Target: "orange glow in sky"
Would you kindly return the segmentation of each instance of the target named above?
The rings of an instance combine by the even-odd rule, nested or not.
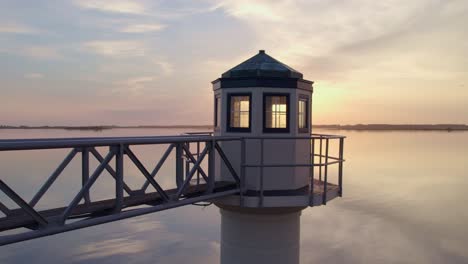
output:
[[[213,124],[213,97],[211,82],[225,71],[256,54],[259,49],[265,49],[268,54],[303,73],[305,78],[314,81],[313,120],[315,124],[398,123],[468,123],[468,35],[466,31],[468,7],[468,1],[393,0],[385,1],[356,0],[344,1],[295,1],[287,0],[271,1],[223,0],[179,1],[79,0],[54,2],[40,1],[22,2],[9,0],[0,2],[0,125],[68,125]]]

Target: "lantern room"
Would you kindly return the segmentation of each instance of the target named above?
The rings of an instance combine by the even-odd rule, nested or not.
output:
[[[291,135],[310,134],[312,87],[313,82],[303,79],[303,74],[297,71],[266,54],[265,50],[260,50],[258,54],[222,74],[221,78],[212,82],[215,100],[214,121],[216,135],[254,135],[287,134]]]
[[[304,80],[303,74],[268,55],[263,49],[256,55],[222,74],[221,78],[212,81],[214,93],[214,136],[238,136],[246,139],[246,152],[244,161],[239,160],[241,147],[233,142],[223,142],[223,147],[237,171],[241,171],[241,163],[248,164],[310,164],[310,140],[305,139],[311,132],[312,81]],[[246,194],[251,196],[252,204],[257,204],[258,192],[269,194],[273,198],[289,196],[289,198],[281,199],[281,205],[265,196],[263,206],[269,207],[301,205],[307,201],[295,202],[291,201],[292,197],[305,197],[300,195],[290,194],[304,192],[308,187],[310,168],[304,167],[270,167],[262,169],[258,166],[245,168],[245,182],[247,190]],[[220,162],[216,169],[220,178],[226,177],[228,169]]]

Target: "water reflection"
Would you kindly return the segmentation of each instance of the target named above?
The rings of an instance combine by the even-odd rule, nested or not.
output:
[[[335,200],[325,207],[313,208],[303,212],[301,222],[301,263],[468,263],[468,210],[464,207],[468,200],[465,189],[468,184],[466,161],[468,153],[468,133],[396,132],[344,132],[348,137],[345,146],[345,155],[347,159],[345,166],[344,198]],[[70,263],[186,263],[188,258],[194,263],[218,263],[220,222],[218,210],[212,206],[205,208],[189,206],[30,241],[0,248],[0,263]],[[25,194],[37,189],[64,156],[63,150],[0,153],[0,166],[3,180]],[[111,130],[100,132],[74,131],[0,130],[0,138],[53,137],[178,134],[182,130]],[[45,198],[39,206],[49,206],[51,201],[69,202],[71,192],[63,187],[80,186],[79,163],[64,171],[64,180],[53,185],[53,195]],[[149,170],[164,149],[147,147],[134,149]],[[140,186],[144,180],[135,167],[125,167],[127,181],[134,186]],[[103,196],[112,195],[113,187],[105,183],[112,182],[110,175],[103,175],[103,182],[97,182],[96,187]],[[173,184],[170,178],[173,168],[168,165],[160,173],[162,184]]]
[[[134,240],[127,238],[116,238],[112,239],[107,239],[89,243],[88,244],[80,245],[78,249],[79,253],[73,256],[73,258],[79,261],[83,260],[96,259],[104,258],[116,255],[125,255],[139,253],[148,250],[147,246],[144,241],[138,240]]]

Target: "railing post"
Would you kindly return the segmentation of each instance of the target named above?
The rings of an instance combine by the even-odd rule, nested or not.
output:
[[[241,141],[241,173],[240,177],[241,181],[240,186],[241,191],[240,192],[240,206],[243,207],[244,205],[244,197],[243,195],[246,190],[246,185],[245,181],[246,175],[245,176],[246,170],[246,166],[245,168],[246,160],[246,145],[245,138],[242,138]]]
[[[177,188],[180,188],[182,185],[184,180],[183,171],[184,162],[183,159],[183,148],[182,144],[185,144],[183,143],[177,143],[176,146],[176,184]]]
[[[89,149],[88,147],[84,147],[81,149],[82,163],[82,187],[86,184],[89,179]],[[89,204],[91,199],[90,198],[89,190],[84,193],[84,198],[85,204]]]
[[[200,155],[200,143],[201,142],[197,141],[197,160],[199,159]],[[201,184],[200,183],[200,172],[198,169],[196,173],[197,175],[197,185]]]
[[[320,136],[320,141],[319,146],[320,150],[319,151],[319,165],[320,163],[319,170],[319,181],[322,182],[322,155],[323,155],[322,152],[323,147],[322,140],[322,136]]]
[[[185,159],[185,178],[187,178],[190,171],[190,161],[187,156]],[[190,151],[190,142],[186,142],[186,149]]]
[[[208,144],[208,178],[207,189],[207,193],[211,193],[214,191],[215,183],[215,144],[214,140],[212,140],[205,143]]]
[[[115,167],[116,169],[115,186],[116,198],[115,207],[115,211],[119,212],[122,210],[123,204],[124,191],[123,187],[124,167],[123,161],[124,155],[124,145],[120,144],[116,146],[115,154],[116,153],[115,159],[116,163]]]
[[[338,171],[339,179],[339,196],[342,197],[343,193],[343,184],[342,180],[343,172],[343,154],[344,142],[344,138],[340,138],[339,147],[339,161],[340,159]]]
[[[264,188],[263,184],[264,180],[263,178],[264,168],[264,147],[264,140],[262,137],[260,140],[260,192],[259,203],[259,207],[263,207],[264,193]]]
[[[329,138],[326,138],[325,149],[325,159],[324,178],[324,182],[323,187],[324,185],[323,200],[323,204],[326,205],[327,200],[327,184],[328,178],[327,180],[328,172],[328,161],[329,143]]]
[[[313,206],[314,204],[314,180],[315,162],[315,138],[312,137],[311,140],[311,152],[312,160],[311,175],[310,186],[310,190],[309,205]]]

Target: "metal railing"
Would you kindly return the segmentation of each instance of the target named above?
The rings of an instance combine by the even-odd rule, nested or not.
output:
[[[243,206],[246,192],[246,169],[250,167],[260,167],[259,207],[263,207],[264,193],[264,167],[307,167],[311,168],[309,188],[310,205],[314,205],[314,184],[323,184],[323,204],[327,202],[328,166],[338,164],[338,179],[339,195],[342,196],[343,152],[344,136],[312,134],[306,137],[238,137],[216,136],[208,132],[176,136],[108,137],[48,139],[22,139],[0,140],[0,152],[26,150],[69,149],[70,151],[28,202],[0,178],[0,190],[16,204],[14,208],[0,201],[0,211],[6,216],[0,219],[0,232],[24,228],[29,230],[21,233],[0,236],[0,246],[8,244],[118,220],[200,202],[207,201],[230,195],[239,195],[240,206]],[[37,209],[37,205],[66,168],[78,155],[81,159],[81,187],[70,202],[64,207],[42,210]],[[264,142],[268,140],[306,140],[311,147],[310,162],[303,164],[272,164],[264,163]],[[167,147],[160,158],[155,161],[153,169],[148,170],[134,151],[132,147],[142,145],[162,145]],[[92,187],[105,170],[110,174],[115,185],[113,199],[99,200],[92,199]],[[175,188],[163,188],[156,177],[171,154],[175,153]],[[134,165],[145,179],[140,188],[133,189],[126,183],[124,169],[124,156]],[[221,142],[238,142],[240,146],[240,168],[235,169],[222,147]],[[247,141],[260,139],[260,164],[248,164],[246,157]],[[229,172],[231,181],[216,181],[215,168],[216,155]],[[328,155],[331,140],[339,140],[338,156]],[[90,171],[90,160],[93,156],[99,162],[94,171]],[[108,150],[103,156],[96,148],[105,146]],[[314,176],[315,166],[319,170],[317,182]],[[149,186],[153,187],[155,192],[148,191]]]
[[[345,161],[344,156],[344,142],[345,136],[332,135],[318,134],[312,134],[311,150],[312,164],[319,168],[319,183],[323,182],[323,204],[325,205],[327,201],[328,169],[328,165],[338,164],[338,193],[340,197],[342,197],[343,191],[343,162]],[[338,140],[339,144],[338,149],[338,157],[330,156],[329,153],[330,140]],[[314,177],[314,169],[312,172],[311,179],[312,177],[311,185],[313,191]],[[317,140],[319,144],[319,152],[317,155],[315,151],[316,144]],[[315,159],[316,157],[320,158],[318,164],[315,163]],[[322,182],[322,173],[324,178]],[[324,147],[323,141],[325,141],[325,145]],[[325,147],[325,150],[322,148]]]
[[[8,244],[118,220],[212,199],[240,192],[240,179],[235,171],[231,171],[232,182],[215,182],[214,161],[217,153],[226,165],[232,167],[219,143],[221,142],[238,140],[240,138],[203,136],[126,137],[90,138],[0,140],[0,151],[33,150],[62,148],[71,150],[43,184],[29,202],[16,192],[0,178],[0,190],[15,203],[17,208],[10,208],[0,201],[0,210],[6,216],[0,219],[0,232],[22,228],[31,230],[17,234],[0,236],[0,245]],[[69,164],[77,155],[81,156],[81,187],[66,207],[56,208],[39,211],[35,207]],[[168,145],[166,150],[150,172],[143,164],[130,147],[137,145]],[[112,176],[115,185],[114,198],[105,200],[92,200],[90,192],[91,188],[105,170]],[[176,188],[164,189],[158,182],[157,176],[159,171],[168,158],[171,152],[175,152],[176,171],[175,176]],[[124,174],[124,156],[128,157],[145,178],[144,184],[139,189],[132,189],[126,184]],[[190,151],[188,147],[190,143],[203,144],[196,157]],[[92,173],[89,165],[91,156],[100,163]],[[193,165],[184,175],[184,158],[189,159]],[[96,147],[108,147],[109,149],[105,155],[101,155]],[[191,180],[196,173],[202,177],[195,185]],[[206,173],[201,165],[206,157],[208,169]],[[146,192],[150,184],[157,192]],[[115,160],[115,165],[110,164],[111,160]],[[142,205],[150,207],[134,208]]]
[[[338,189],[338,194],[341,198],[343,191],[343,162],[345,161],[343,155],[344,142],[345,136],[318,134],[311,134],[311,136],[297,137],[278,137],[244,137],[240,140],[242,141],[241,153],[241,184],[245,184],[245,168],[260,168],[259,183],[259,207],[263,207],[264,195],[264,168],[284,168],[303,167],[310,168],[309,194],[309,205],[314,206],[314,201],[315,169],[315,167],[318,167],[319,173],[318,183],[322,185],[322,204],[325,205],[327,201],[328,183],[328,166],[336,164],[338,165],[338,181],[337,185]],[[310,152],[310,156],[311,158],[309,163],[300,164],[296,163],[292,164],[264,164],[264,142],[267,140],[308,140],[311,147]],[[245,159],[246,153],[245,140],[258,140],[260,143],[260,163],[256,164],[248,164]],[[332,140],[339,141],[337,157],[331,156],[329,154],[330,141]],[[318,153],[316,153],[316,146],[320,147]],[[316,157],[318,157],[318,163],[316,163]]]

